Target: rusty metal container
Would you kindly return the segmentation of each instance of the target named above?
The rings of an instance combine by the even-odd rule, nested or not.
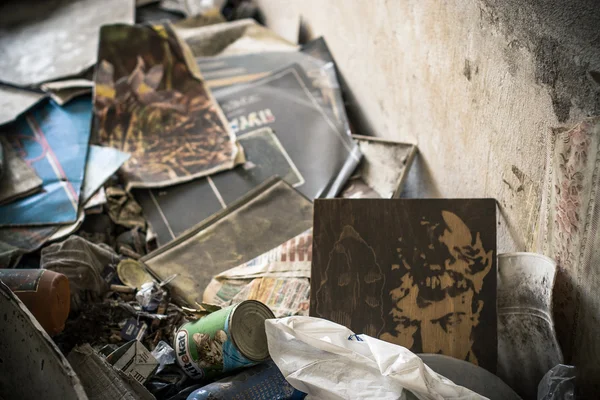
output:
[[[54,335],[59,333],[63,330],[70,311],[70,288],[68,279],[65,275],[51,271],[42,269],[0,269],[0,280],[6,284],[25,305],[34,316],[49,335]]]

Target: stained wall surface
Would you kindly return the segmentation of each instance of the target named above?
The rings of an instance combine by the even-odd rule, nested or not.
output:
[[[258,0],[268,25],[289,35],[289,27],[301,16],[303,35],[312,38],[323,35],[331,49],[354,103],[361,111],[357,112],[356,133],[418,143],[419,153],[403,194],[408,197],[494,197],[499,203],[498,252],[542,250],[544,237],[540,233],[540,208],[544,194],[544,179],[550,140],[558,128],[571,126],[585,117],[600,114],[600,9],[596,0],[465,0],[457,1],[423,0]],[[600,362],[600,344],[594,349],[577,348],[577,342],[568,337],[574,332],[561,332],[567,362],[574,356],[584,367]],[[600,319],[583,322],[588,333],[600,338]],[[593,273],[600,276],[598,262]]]

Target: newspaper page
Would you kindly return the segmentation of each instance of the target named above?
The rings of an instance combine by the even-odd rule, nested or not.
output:
[[[296,315],[308,315],[310,292],[310,275],[312,256],[312,228],[269,251],[246,263],[215,276],[207,287],[204,293],[203,302],[223,306],[238,303],[245,300],[258,300],[270,307],[276,317],[282,317]]]

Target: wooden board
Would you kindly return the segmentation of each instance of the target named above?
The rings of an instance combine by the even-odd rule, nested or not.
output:
[[[496,222],[495,199],[326,199],[314,201],[314,233],[310,315],[328,319],[346,326],[356,333],[362,333],[404,346],[416,353],[440,353],[468,361],[494,372],[497,358],[496,283]]]

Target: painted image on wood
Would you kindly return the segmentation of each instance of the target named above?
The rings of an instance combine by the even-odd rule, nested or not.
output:
[[[311,288],[311,306],[310,315],[328,319],[346,326],[357,333],[364,333],[405,347],[416,353],[432,353],[449,355],[495,371],[497,358],[496,297],[496,224],[495,201],[491,199],[455,200],[439,199],[328,199],[315,201],[313,258]]]

